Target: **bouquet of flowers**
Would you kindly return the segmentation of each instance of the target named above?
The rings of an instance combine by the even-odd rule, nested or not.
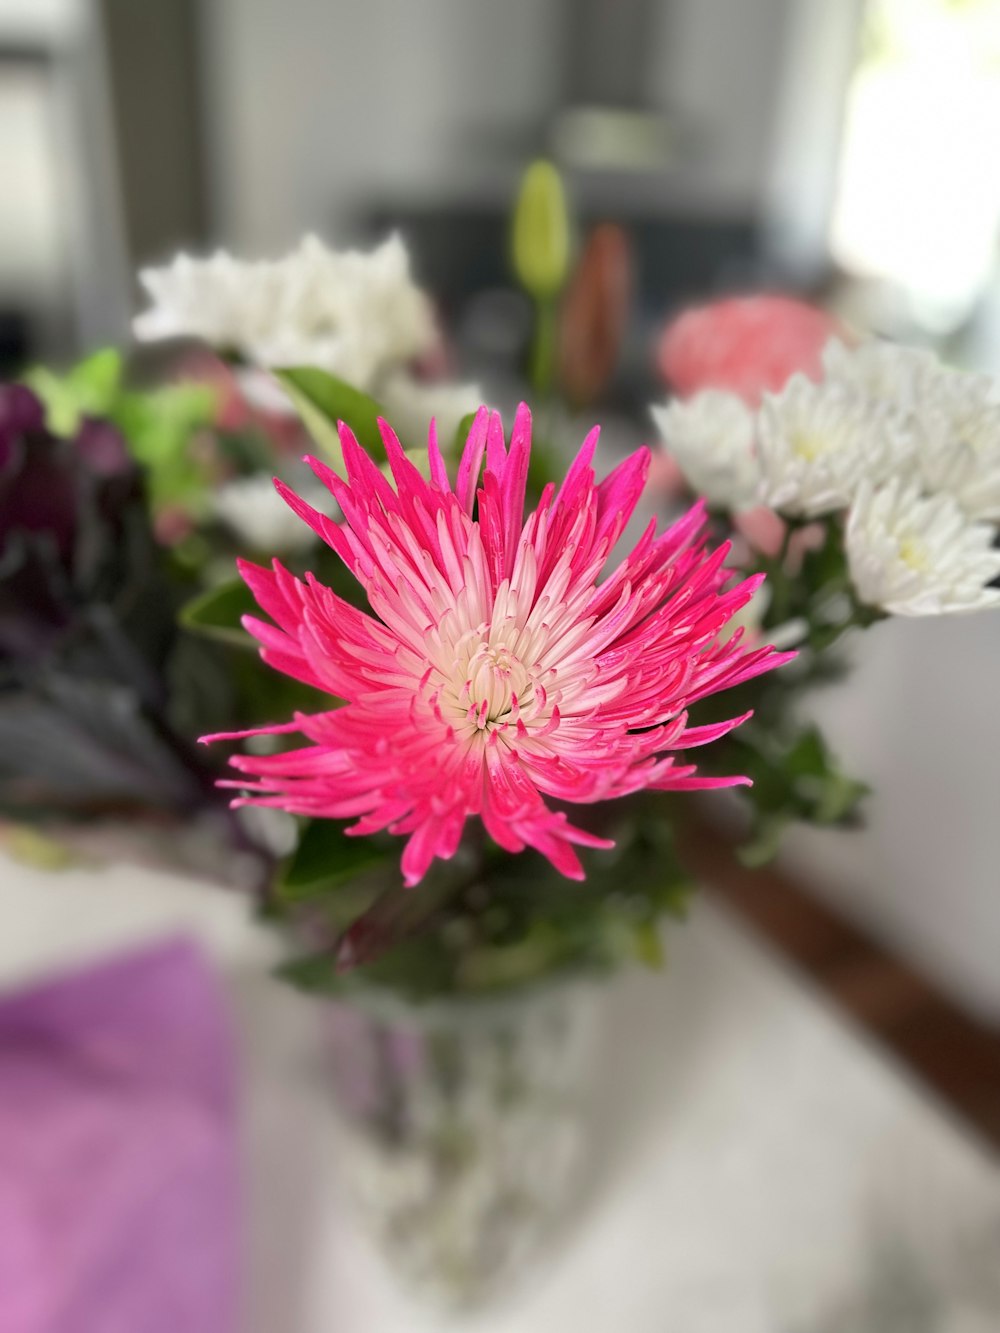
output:
[[[661,912],[678,909],[687,885],[651,793],[733,785],[741,774],[698,774],[683,752],[724,737],[744,716],[689,726],[689,709],[789,659],[730,623],[750,603],[764,575],[740,581],[726,563],[728,546],[709,547],[701,505],[658,534],[655,521],[609,574],[609,561],[645,489],[651,453],[641,449],[598,483],[594,469],[595,429],[562,478],[551,474],[552,441],[533,459],[531,414],[523,404],[509,429],[485,406],[444,440],[434,421],[427,442],[396,433],[367,389],[386,380],[379,358],[427,352],[426,312],[391,243],[368,256],[332,256],[310,241],[283,262],[242,267],[228,257],[184,261],[144,279],[157,304],[136,322],[140,336],[207,333],[299,412],[318,448],[306,487],[276,481],[277,494],[315,542],[305,562],[239,565],[253,608],[230,586],[209,594],[188,622],[254,636],[264,661],[311,692],[310,704],[264,728],[239,728],[235,803],[285,811],[300,819],[297,850],[278,877],[270,906],[294,917],[313,952],[286,970],[303,984],[333,991],[378,980],[415,997],[487,989],[617,960],[625,948],[655,955]],[[552,306],[565,276],[567,239],[556,177],[538,168],[527,180],[514,231],[523,282],[538,304],[538,328],[529,363],[537,391],[545,393],[555,364]],[[563,877],[585,878],[578,847],[588,851],[587,885],[568,899]],[[412,337],[389,348],[380,320]],[[264,342],[260,308],[281,312],[286,328],[273,316]],[[307,331],[316,330],[306,366],[282,364],[305,356]],[[350,361],[356,344],[372,350],[362,368]],[[288,749],[283,734],[306,742]]]
[[[540,162],[525,177],[512,228],[514,269],[537,314],[526,375],[547,416],[542,440],[524,404],[508,422],[479,403],[480,390],[441,377],[449,355],[398,236],[369,252],[328,250],[313,237],[278,262],[184,258],[141,275],[151,305],[135,321],[140,341],[187,338],[203,349],[168,388],[125,388],[120,355],[100,352],[63,377],[36,369],[3,400],[2,713],[11,729],[0,793],[8,814],[115,808],[116,802],[182,812],[217,805],[218,751],[191,750],[198,732],[239,736],[233,804],[270,812],[248,828],[267,853],[293,848],[265,886],[267,910],[287,916],[310,951],[288,974],[307,985],[335,991],[377,979],[413,996],[482,989],[659,952],[658,918],[681,907],[689,881],[671,842],[677,791],[742,784],[753,827],[746,858],[771,855],[789,819],[852,823],[866,786],[841,772],[826,741],[795,707],[803,690],[839,674],[842,636],[886,617],[976,610],[999,602],[1000,409],[991,380],[943,368],[929,352],[852,339],[825,314],[786,297],[734,299],[681,314],[661,337],[657,362],[678,396],[652,411],[661,446],[641,449],[596,479],[596,428],[569,462],[553,395],[581,402],[607,381],[626,320],[630,282],[625,241],[612,227],[595,230],[570,281],[571,227],[558,174]],[[637,505],[649,506],[653,477],[682,476],[697,502],[669,526],[624,536]],[[66,722],[83,684],[117,700],[116,729]],[[40,735],[56,719],[84,739],[79,764],[55,763]],[[140,756],[141,782],[104,752],[112,742]]]
[[[539,163],[527,175],[513,222],[514,269],[536,312],[525,377],[547,413],[541,434],[524,402],[506,418],[440,374],[449,358],[398,237],[369,253],[329,251],[312,237],[282,261],[247,264],[222,254],[142,274],[152,304],[135,322],[139,339],[190,338],[215,349],[191,382],[146,392],[122,388],[119,359],[106,353],[63,379],[39,371],[0,398],[0,805],[9,816],[139,806],[185,814],[233,805],[236,837],[258,848],[262,908],[299,946],[283,973],[302,988],[356,1000],[366,1019],[340,1029],[340,1069],[365,1193],[387,1214],[382,1231],[413,1273],[443,1275],[466,1296],[500,1272],[561,1192],[584,1041],[573,1036],[585,1006],[553,983],[606,970],[628,956],[659,962],[662,918],[682,911],[691,884],[671,836],[691,791],[738,787],[751,819],[748,860],[772,855],[789,819],[851,824],[867,788],[842,772],[821,733],[799,716],[801,694],[840,672],[843,637],[889,616],[974,611],[1000,605],[1000,404],[991,381],[943,368],[930,353],[851,338],[821,313],[783,299],[736,300],[682,315],[660,341],[659,363],[678,395],[652,412],[661,443],[603,466],[595,427],[570,457],[555,396],[581,405],[606,383],[625,327],[630,277],[621,233],[599,228],[570,282],[570,227],[558,175]],[[678,471],[695,497],[669,520],[632,525]],[[529,1023],[509,998],[541,991]],[[485,1150],[505,1135],[536,1153]]]

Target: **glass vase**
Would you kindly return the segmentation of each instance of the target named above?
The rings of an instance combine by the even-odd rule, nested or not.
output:
[[[330,1005],[333,1083],[346,1181],[362,1221],[400,1281],[438,1305],[461,1309],[481,1304],[532,1267],[568,1211],[580,1187],[598,1030],[600,985],[590,980],[544,985],[499,999],[470,998],[411,1005],[377,994]]]

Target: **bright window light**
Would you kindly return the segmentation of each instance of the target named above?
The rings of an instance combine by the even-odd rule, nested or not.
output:
[[[862,54],[849,91],[838,187],[830,240],[835,257],[850,272],[899,284],[909,295],[915,314],[928,324],[943,329],[960,321],[981,292],[994,266],[1000,223],[1000,0],[868,0],[865,18]]]

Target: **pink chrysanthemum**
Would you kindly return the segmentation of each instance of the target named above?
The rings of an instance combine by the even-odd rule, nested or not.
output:
[[[599,431],[590,433],[557,494],[550,484],[526,521],[523,514],[530,445],[530,412],[519,408],[508,452],[499,415],[481,409],[469,434],[453,490],[432,430],[429,481],[407,460],[392,430],[382,426],[394,486],[341,426],[346,482],[315,458],[308,461],[343,511],[344,523],[333,522],[276,481],[284,500],[333,548],[366,590],[372,614],[357,610],[309,575],[302,582],[275,561],[272,570],[241,562],[241,572],[272,623],[248,616],[244,621],[269,665],[344,701],[344,706],[227,738],[299,732],[309,744],[277,755],[239,754],[230,762],[253,781],[231,782],[245,793],[236,801],[277,807],[302,815],[355,820],[351,832],[409,835],[401,863],[406,884],[419,882],[434,858],[455,853],[467,818],[479,815],[492,839],[512,853],[534,846],[568,877],[583,877],[573,845],[613,845],[573,825],[544,799],[592,803],[646,789],[684,789],[742,784],[746,778],[704,778],[668,753],[713,741],[744,719],[688,728],[687,705],[777,665],[788,657],[768,647],[746,651],[739,630],[724,642],[719,632],[755,592],[759,577],[722,591],[733,575],[723,567],[728,547],[706,550],[700,504],[659,537],[654,519],[625,560],[601,584],[597,581],[642,492],[650,457],[643,448],[597,485],[591,465]]]

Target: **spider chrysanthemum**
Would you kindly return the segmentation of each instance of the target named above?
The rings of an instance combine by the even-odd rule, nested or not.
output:
[[[269,620],[244,618],[269,665],[335,697],[338,706],[238,736],[299,732],[307,744],[278,754],[238,754],[230,760],[243,776],[237,801],[282,808],[295,814],[353,820],[351,832],[405,835],[402,870],[407,885],[419,881],[435,858],[455,853],[467,818],[479,816],[492,839],[511,853],[532,845],[570,878],[583,876],[573,844],[610,847],[546,802],[592,803],[647,789],[683,789],[740,784],[744,777],[703,777],[673,753],[714,740],[744,719],[689,728],[687,706],[783,662],[787,656],[766,645],[748,649],[739,630],[727,637],[726,624],[753,595],[759,576],[736,582],[724,565],[728,547],[707,548],[700,504],[659,536],[653,519],[630,553],[599,582],[643,489],[650,455],[640,448],[598,484],[591,466],[598,431],[589,435],[559,488],[547,485],[534,512],[523,516],[532,421],[522,405],[507,448],[500,417],[482,408],[474,421],[452,487],[432,430],[428,481],[406,457],[391,429],[383,426],[391,483],[342,426],[345,481],[318,460],[308,460],[343,512],[339,524],[276,482],[286,501],[336,552],[366,591],[370,613],[356,609],[310,575],[300,580],[275,561],[272,570],[244,563],[240,570]]]

